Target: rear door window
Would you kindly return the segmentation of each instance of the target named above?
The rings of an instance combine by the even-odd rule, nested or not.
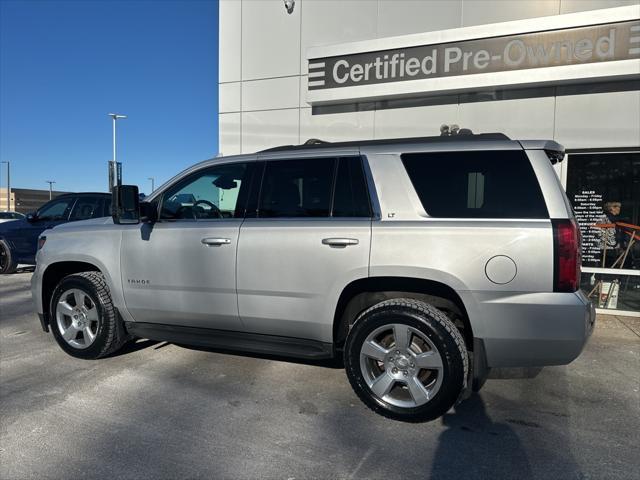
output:
[[[82,196],[84,197],[79,197],[72,210],[70,217],[70,221],[86,220],[92,218],[98,218],[103,216],[103,210],[102,206],[103,202],[102,198],[98,196]]]
[[[258,216],[264,218],[313,217],[329,217],[331,205],[331,194],[334,176],[334,171],[337,158],[317,158],[315,159],[304,159],[267,161],[262,183],[260,199],[258,207]]]
[[[480,151],[417,153],[405,154],[400,157],[424,208],[429,216],[445,218],[516,218],[529,219],[548,218],[548,213],[543,196],[533,169],[524,151],[505,150],[507,151]]]

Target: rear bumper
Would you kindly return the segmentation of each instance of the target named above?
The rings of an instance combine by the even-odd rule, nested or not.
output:
[[[502,294],[474,294],[474,299],[478,304],[479,328],[474,330],[477,336],[484,343],[487,367],[532,367],[568,364],[579,356],[593,331],[596,317],[594,306],[581,291],[574,293],[539,293],[506,295]]]

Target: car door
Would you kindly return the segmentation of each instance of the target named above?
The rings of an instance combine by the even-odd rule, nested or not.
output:
[[[166,189],[159,199],[159,220],[153,224],[144,223],[124,228],[121,249],[121,271],[126,307],[137,322],[233,330],[241,330],[238,314],[236,290],[236,254],[239,230],[243,219],[253,162],[221,164],[200,169]]]
[[[371,232],[371,209],[360,156],[339,157],[334,155],[316,158],[279,159],[271,157],[265,163],[259,198],[254,212],[246,218],[241,228],[238,252],[237,281],[239,313],[244,326],[248,332],[310,339],[328,342],[332,341],[332,324],[336,305],[342,289],[353,280],[368,276],[369,255]]]
[[[63,196],[65,197],[55,199],[47,203],[41,207],[30,221],[25,220],[22,228],[13,232],[15,237],[13,240],[19,259],[27,263],[35,263],[35,256],[37,249],[37,242],[38,238],[42,232],[68,221],[69,215],[76,200],[76,196]]]

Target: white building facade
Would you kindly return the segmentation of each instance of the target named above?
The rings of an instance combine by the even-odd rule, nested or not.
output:
[[[311,138],[329,141],[410,137],[438,135],[442,124],[456,124],[478,133],[501,132],[515,139],[554,139],[565,146],[569,155],[557,170],[581,222],[585,238],[583,288],[600,295],[600,307],[629,312],[640,312],[640,255],[632,244],[622,269],[611,269],[615,259],[600,249],[601,232],[594,226],[610,203],[622,203],[621,213],[612,219],[631,225],[640,224],[640,2],[636,0],[255,0],[220,0],[219,35],[219,151],[224,155],[254,152],[277,145],[300,144]],[[620,252],[628,246],[627,232],[618,231]]]

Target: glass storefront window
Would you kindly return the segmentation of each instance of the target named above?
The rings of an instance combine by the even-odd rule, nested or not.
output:
[[[613,273],[598,273],[590,271],[583,271],[581,279],[581,289],[586,293],[599,309],[616,310],[620,310],[630,312],[640,312],[640,275],[627,274],[621,273],[614,273],[616,270],[609,270]]]
[[[635,271],[640,271],[640,150],[636,151],[589,153],[571,153],[568,157],[567,192],[580,227],[582,236],[582,262],[583,268],[582,289],[591,296],[599,308],[640,312],[640,276],[635,275]]]

